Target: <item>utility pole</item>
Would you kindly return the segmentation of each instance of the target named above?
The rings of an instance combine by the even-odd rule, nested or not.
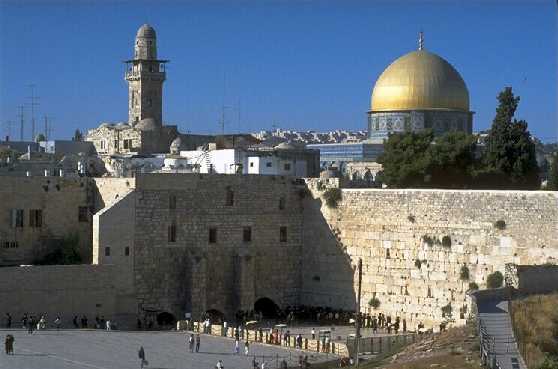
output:
[[[20,105],[19,107],[18,105],[19,111],[18,117],[20,118],[20,141],[23,141],[24,139],[24,105]]]
[[[9,120],[4,123],[4,128],[6,141],[8,141],[11,134],[12,121],[9,121]]]
[[[356,343],[355,364],[358,368],[359,364],[359,360],[360,340],[360,327],[361,323],[360,318],[361,294],[362,276],[362,260],[363,259],[359,258],[358,265],[358,293],[357,298],[356,317],[355,322],[356,320],[356,338],[355,336]]]
[[[28,87],[30,87],[31,91],[31,96],[28,98],[32,101],[30,101],[31,111],[31,121],[32,125],[31,132],[31,141],[35,140],[35,122],[34,109],[36,105],[38,107],[39,103],[35,101],[39,99],[39,97],[35,96],[35,89],[36,85],[34,84],[29,84]]]
[[[44,115],[44,132],[45,140],[48,140],[48,119],[47,115]]]

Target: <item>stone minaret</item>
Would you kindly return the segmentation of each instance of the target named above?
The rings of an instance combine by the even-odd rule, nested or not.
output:
[[[156,34],[154,29],[146,23],[139,28],[136,37],[134,51],[134,59],[125,61],[127,66],[125,77],[129,84],[129,124],[141,129],[156,129],[162,127],[162,87],[163,83],[166,78],[165,67],[166,60],[157,60]],[[146,120],[142,124],[138,125],[142,120]]]

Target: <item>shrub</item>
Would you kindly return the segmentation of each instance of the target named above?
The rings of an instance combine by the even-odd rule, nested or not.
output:
[[[326,201],[326,205],[330,208],[336,208],[337,206],[338,200],[339,202],[342,198],[342,193],[341,189],[337,188],[330,188],[325,191],[323,195]]]
[[[449,303],[445,306],[444,306],[441,308],[442,312],[442,317],[446,317],[450,318],[452,315],[452,308],[451,303]]]
[[[443,236],[442,241],[442,245],[447,248],[450,248],[452,244],[451,237],[446,235],[447,236]]]
[[[368,305],[374,309],[377,309],[380,305],[380,301],[377,297],[373,297],[369,300]]]
[[[34,264],[39,265],[66,265],[81,264],[83,261],[79,252],[79,236],[76,234],[71,234],[60,240],[56,241],[53,247],[49,247],[51,251],[34,261]]]
[[[475,291],[473,290],[478,290],[479,288],[478,284],[474,282],[470,282],[469,285],[469,290]]]
[[[469,268],[465,265],[464,264],[461,268],[460,273],[460,279],[463,280],[469,280],[470,275],[469,270]]]
[[[415,265],[419,270],[421,267],[421,260],[417,259],[415,261]]]
[[[506,222],[503,220],[499,220],[494,223],[494,227],[500,230],[502,230],[506,228]]]
[[[423,242],[424,242],[429,246],[433,246],[433,245],[435,242],[433,238],[427,235],[423,235],[422,238]]]
[[[408,219],[409,222],[414,223],[415,221],[415,216],[413,215],[408,215],[407,219]]]
[[[322,191],[327,187],[320,181],[318,181],[316,187],[318,191]]]
[[[497,288],[502,287],[503,281],[503,276],[501,272],[497,271],[492,273],[487,277],[487,287],[490,288]]]

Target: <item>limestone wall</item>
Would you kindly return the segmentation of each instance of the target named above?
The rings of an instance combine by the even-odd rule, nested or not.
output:
[[[179,318],[186,312],[192,312],[195,317],[208,310],[215,309],[231,317],[238,309],[249,310],[254,308],[255,301],[264,296],[271,299],[281,306],[297,304],[299,298],[302,239],[302,221],[301,192],[304,187],[294,185],[292,179],[286,177],[264,176],[178,174],[149,174],[138,176],[136,182],[136,231],[134,244],[136,284],[140,307],[144,309],[169,311]],[[176,225],[176,242],[169,242],[169,227],[172,223]],[[244,241],[244,227],[251,227],[251,241]],[[211,243],[209,239],[210,228],[216,228],[216,243]],[[280,227],[286,227],[286,241],[280,242]],[[227,205],[227,191],[234,193],[232,205]],[[175,207],[171,205],[171,197],[175,197]],[[284,206],[280,209],[280,198]]]
[[[110,206],[121,198],[126,193],[135,187],[135,178],[124,178],[103,177],[99,178],[92,178],[95,188],[95,212],[99,211],[99,210]]]
[[[558,263],[558,192],[412,190],[342,189],[342,199],[333,210],[320,203],[323,191],[318,191],[315,180],[309,182],[314,197],[305,203],[304,254],[303,303],[321,304],[348,308],[355,291],[347,292],[345,287],[351,280],[358,281],[353,274],[359,257],[363,259],[363,286],[362,311],[369,312],[368,301],[375,295],[382,303],[377,312],[400,316],[412,324],[421,321],[428,325],[436,325],[443,320],[442,307],[451,304],[453,317],[457,324],[470,313],[470,303],[465,294],[471,281],[477,283],[481,288],[485,287],[487,275],[497,270],[504,274],[506,263],[527,264]],[[461,280],[463,269],[468,270],[469,280]],[[310,206],[322,208],[319,213]]]
[[[48,251],[48,246],[54,242],[74,234],[79,235],[79,248],[85,262],[91,261],[91,215],[90,210],[92,205],[91,196],[92,189],[88,178],[73,178],[37,176],[33,177],[0,177],[0,266],[9,265],[30,264],[38,257]],[[23,210],[23,227],[14,227],[12,211],[16,209]],[[40,210],[40,226],[31,223],[31,211]],[[79,207],[85,207],[85,218],[79,220]]]
[[[107,319],[115,320],[121,328],[132,327],[135,322],[136,315],[135,304],[131,282],[131,274],[122,272],[120,268],[112,266],[73,265],[75,266],[46,266],[12,267],[0,268],[0,313],[3,318],[8,311],[13,317],[14,325],[18,325],[23,314],[38,316],[46,314],[47,320],[52,323],[56,316],[60,316],[65,327],[70,327],[74,316],[86,315],[91,325],[96,315],[103,316]]]

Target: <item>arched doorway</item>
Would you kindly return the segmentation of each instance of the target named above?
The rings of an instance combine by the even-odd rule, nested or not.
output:
[[[278,305],[272,300],[266,297],[264,297],[257,300],[254,305],[254,311],[262,314],[263,318],[274,319],[278,317],[280,310]]]
[[[224,322],[224,314],[220,311],[216,309],[211,309],[206,311],[206,318],[209,318],[211,323],[214,324],[219,324],[223,322]]]
[[[168,312],[162,312],[157,315],[156,319],[159,326],[171,326],[175,324],[176,323],[176,319],[173,314],[172,314]]]

